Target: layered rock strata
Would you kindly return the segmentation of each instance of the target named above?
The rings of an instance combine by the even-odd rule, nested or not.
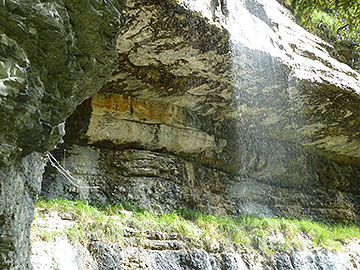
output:
[[[248,219],[248,225],[253,229],[247,230],[256,234],[252,241],[235,244],[229,237],[234,233],[214,236],[219,232],[215,228],[222,225],[214,223],[206,225],[205,218],[199,222],[199,227],[178,217],[172,221],[173,214],[163,220],[175,231],[161,225],[153,227],[154,220],[141,219],[141,225],[135,221],[140,213],[117,208],[117,214],[107,216],[104,212],[97,214],[105,219],[98,220],[86,209],[74,207],[55,210],[56,206],[50,209],[44,208],[37,209],[37,216],[32,225],[33,233],[32,238],[33,242],[31,259],[35,270],[65,270],[69,269],[90,270],[101,269],[184,270],[274,270],[341,269],[354,270],[360,268],[360,239],[349,239],[336,243],[331,241],[327,242],[323,235],[315,233],[322,241],[311,235],[317,230],[315,225],[312,230],[301,230],[295,234],[292,227],[285,229],[266,228],[265,222],[277,222],[263,219],[264,224],[256,227]],[[337,247],[337,251],[318,247],[326,242],[328,246]],[[95,228],[95,232],[86,230],[88,226]],[[99,228],[106,228],[106,232],[100,232]],[[50,236],[44,242],[43,235]],[[65,235],[71,236],[69,241]],[[179,232],[175,227],[182,228]],[[87,214],[81,214],[83,209]]]
[[[293,23],[288,13],[274,1],[128,1],[125,10],[127,21],[118,38],[119,59],[117,68],[109,82],[102,88],[101,92],[82,104],[67,122],[65,144],[55,152],[59,161],[76,176],[82,184],[78,187],[71,184],[61,175],[49,169],[43,192],[49,197],[65,193],[72,198],[90,198],[112,201],[127,200],[143,207],[171,211],[181,206],[198,207],[210,211],[235,214],[250,213],[265,215],[282,215],[348,222],[357,222],[360,203],[359,191],[360,153],[359,133],[360,95],[359,74],[330,56],[327,50],[330,45]],[[98,190],[83,188],[88,186],[101,186]]]
[[[89,245],[88,249],[83,246],[78,244],[72,245],[65,239],[58,238],[50,243],[42,242],[36,242],[36,249],[33,251],[32,260],[35,266],[35,270],[50,269],[57,269],[64,270],[73,268],[83,270],[110,269],[130,269],[157,270],[179,270],[188,269],[211,270],[223,269],[240,270],[248,269],[253,270],[292,270],[315,269],[343,269],[354,270],[359,268],[359,251],[356,243],[350,244],[345,251],[341,254],[324,250],[310,250],[287,253],[278,253],[272,258],[257,253],[242,251],[244,252],[209,252],[199,249],[186,250],[182,248],[184,243],[174,240],[150,240],[146,241],[146,247],[141,248],[137,247],[125,247],[121,245],[94,241]],[[44,260],[44,254],[46,254],[46,259]]]
[[[104,83],[108,78],[116,64],[116,56],[115,43],[121,19],[119,11],[120,5],[114,1],[92,1],[88,0],[74,1],[69,0],[49,1],[10,1],[0,2],[0,171],[0,269],[31,269],[29,258],[29,233],[34,207],[41,186],[42,174],[45,162],[43,154],[54,148],[64,134],[64,122],[79,103],[93,95]]]

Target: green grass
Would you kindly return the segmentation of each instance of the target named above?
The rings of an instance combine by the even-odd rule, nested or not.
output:
[[[177,239],[184,241],[189,248],[193,247],[202,248],[206,250],[223,249],[237,249],[258,250],[267,254],[275,252],[288,252],[301,249],[315,247],[322,247],[334,250],[341,250],[342,245],[355,238],[360,240],[360,228],[355,225],[326,224],[304,219],[270,218],[251,216],[243,216],[235,218],[227,217],[220,217],[188,209],[181,209],[171,213],[155,214],[146,210],[134,207],[125,203],[113,205],[92,205],[85,201],[71,201],[59,199],[47,200],[40,199],[36,204],[36,211],[32,228],[32,239],[50,240],[60,235],[67,236],[70,240],[85,243],[92,239],[110,242],[114,242],[131,245],[131,239],[135,241],[137,245],[141,244],[141,239],[146,238],[146,232],[160,232],[169,235],[173,234],[177,235]],[[42,227],[37,225],[41,219],[54,212],[61,216],[65,216],[73,221],[74,225],[70,228],[54,231]],[[133,232],[132,237],[127,236],[129,229]]]

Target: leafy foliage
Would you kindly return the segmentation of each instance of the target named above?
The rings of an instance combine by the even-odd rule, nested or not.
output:
[[[311,21],[311,16],[315,10],[319,10],[332,13],[337,12],[346,20],[351,29],[355,25],[359,25],[360,21],[360,0],[291,0],[291,6],[297,15],[298,19],[302,20]]]
[[[278,0],[279,2],[292,11],[293,15],[295,15],[297,22],[305,27],[311,32],[316,34],[333,45],[334,45],[335,50],[331,52],[332,56],[358,70],[360,70],[360,0]]]

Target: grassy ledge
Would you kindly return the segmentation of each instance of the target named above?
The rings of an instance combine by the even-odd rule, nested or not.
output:
[[[66,237],[71,241],[86,244],[93,240],[123,244],[141,246],[142,240],[146,239],[149,232],[156,232],[164,235],[163,239],[176,239],[184,242],[187,248],[202,248],[208,251],[218,252],[225,250],[250,250],[259,251],[265,254],[270,255],[276,252],[289,252],[314,248],[323,248],[341,251],[343,246],[351,241],[360,239],[360,228],[355,225],[326,224],[304,219],[300,220],[284,218],[270,218],[251,216],[243,216],[235,218],[227,217],[220,217],[188,209],[181,209],[172,213],[164,213],[160,215],[123,203],[114,205],[99,205],[91,204],[85,201],[72,201],[60,199],[45,200],[41,199],[36,204],[36,209],[31,233],[33,241],[39,240],[49,241],[59,236]],[[51,225],[49,217],[57,217],[60,223]],[[60,225],[64,221],[67,225]]]

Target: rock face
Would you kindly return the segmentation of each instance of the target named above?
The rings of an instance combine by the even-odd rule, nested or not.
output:
[[[40,190],[43,170],[45,162],[43,153],[54,148],[64,134],[64,121],[83,100],[93,95],[104,83],[108,78],[116,64],[116,55],[115,44],[120,22],[119,3],[112,1],[92,1],[88,0],[74,1],[69,0],[49,1],[21,1],[11,0],[0,2],[0,177],[0,269],[32,269],[29,260],[29,231],[33,213],[34,203]]]
[[[0,269],[32,269],[29,261],[30,251],[30,225],[33,218],[34,208],[34,204],[41,189],[41,181],[45,163],[41,154],[34,153],[27,156],[18,164],[4,168],[0,172],[0,199],[1,197],[0,209]]]
[[[169,227],[151,225],[151,219],[141,218],[143,225],[137,226],[137,222],[132,217],[141,213],[135,212],[120,210],[121,216],[114,214],[107,216],[102,210],[101,219],[91,219],[92,214],[85,208],[57,209],[55,202],[55,207],[37,209],[37,216],[32,225],[32,249],[31,260],[35,270],[66,270],[70,269],[89,270],[103,269],[152,270],[287,270],[301,270],[318,269],[335,270],[342,269],[351,270],[360,268],[360,239],[350,239],[332,244],[328,241],[329,246],[336,246],[341,252],[319,247],[318,241],[323,235],[317,234],[319,238],[309,236],[318,229],[312,228],[310,235],[304,231],[295,231],[291,228],[276,230],[254,227],[247,232],[254,233],[258,230],[265,234],[266,238],[255,238],[246,244],[242,243],[238,245],[230,240],[234,232],[229,235],[224,231],[223,237],[231,242],[223,241],[215,236],[217,225],[213,224],[213,231],[199,220],[193,222],[199,222],[199,227],[188,227],[178,218],[176,226],[184,225],[182,232],[170,229],[171,225],[165,221]],[[91,226],[95,231],[85,230],[86,226]],[[191,238],[191,234],[199,234],[199,238]],[[69,231],[76,232],[76,236],[70,236]],[[99,227],[104,228],[103,232],[95,228]],[[198,233],[204,229],[206,233]],[[210,242],[203,242],[206,238]]]
[[[99,93],[83,103],[67,121],[65,143],[54,153],[62,165],[74,174],[81,184],[78,188],[52,169],[47,170],[43,190],[44,195],[53,197],[59,194],[73,198],[89,198],[116,203],[120,200],[126,200],[146,208],[172,211],[182,206],[195,207],[224,214],[250,213],[264,215],[281,215],[347,222],[358,222],[360,205],[360,144],[359,137],[360,91],[359,74],[346,65],[332,58],[328,52],[330,45],[293,23],[289,14],[275,1],[248,0],[242,1],[160,1],[128,1],[125,10],[127,21],[118,38],[119,59],[117,68],[110,80]],[[83,188],[100,185],[101,189]]]
[[[198,270],[243,270],[247,269],[252,270],[291,270],[324,269],[334,270],[341,269],[354,270],[359,268],[359,250],[346,250],[346,253],[341,254],[324,250],[310,251],[302,251],[290,253],[281,253],[277,254],[272,258],[249,252],[227,252],[211,253],[198,249],[187,250],[169,246],[157,243],[162,241],[151,241],[147,248],[129,247],[97,241],[92,241],[89,245],[87,249],[79,244],[73,245],[64,239],[58,238],[50,243],[42,242],[36,242],[36,249],[33,250],[32,260],[35,270],[41,270],[45,269],[54,270],[78,269],[83,270],[110,269],[130,269],[157,270],[181,270],[185,269]]]

